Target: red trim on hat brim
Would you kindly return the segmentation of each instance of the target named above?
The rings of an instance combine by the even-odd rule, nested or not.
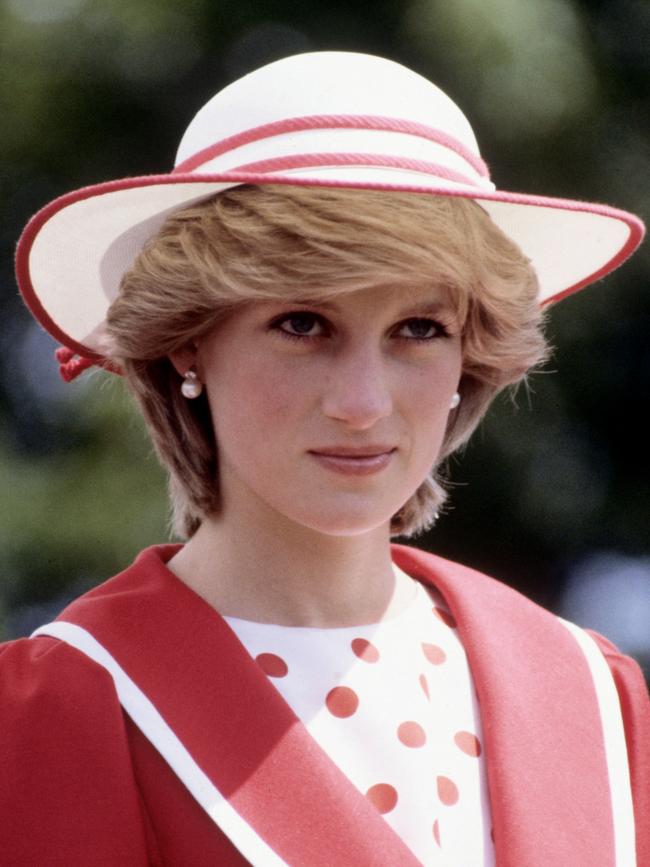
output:
[[[408,192],[456,197],[597,214],[622,221],[628,226],[630,234],[626,242],[616,255],[598,269],[559,293],[543,301],[543,305],[557,302],[616,269],[631,255],[641,242],[645,233],[644,223],[632,213],[603,204],[495,190],[478,190],[474,187],[450,189],[412,184],[390,184],[371,181],[364,183],[339,179],[319,179],[277,175],[272,176],[259,172],[232,171],[219,173],[162,174],[119,179],[77,189],[55,199],[38,211],[29,221],[22,233],[17,244],[15,265],[17,281],[25,303],[38,322],[56,339],[81,356],[92,359],[97,365],[111,367],[105,358],[66,334],[51,318],[40,302],[32,283],[29,271],[29,256],[34,240],[45,223],[55,214],[69,205],[92,197],[122,190],[153,186],[201,183],[230,184],[234,186],[245,184],[267,185],[274,184]]]

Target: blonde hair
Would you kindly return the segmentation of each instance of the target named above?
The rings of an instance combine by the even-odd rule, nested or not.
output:
[[[284,300],[306,296],[323,299],[391,282],[398,285],[437,285],[448,291],[456,303],[462,326],[463,370],[460,385],[462,403],[451,415],[436,468],[391,520],[392,535],[411,535],[430,527],[447,495],[441,483],[441,462],[468,439],[498,391],[519,381],[546,357],[536,276],[527,258],[474,201],[450,196],[273,184],[266,186],[239,186],[172,214],[153,238],[149,240],[124,278],[107,318],[112,360],[120,366],[142,409],[158,456],[168,471],[174,528],[179,536],[191,537],[205,516],[219,510],[218,451],[206,396],[188,402],[180,393],[181,379],[166,355],[211,330],[229,311],[255,300]]]

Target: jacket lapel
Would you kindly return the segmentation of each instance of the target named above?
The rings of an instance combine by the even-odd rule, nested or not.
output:
[[[615,864],[613,831],[607,767],[599,712],[589,667],[575,640],[557,618],[508,587],[473,570],[410,547],[393,546],[393,559],[401,569],[424,583],[435,587],[443,594],[456,621],[476,687],[480,706],[498,867],[564,867],[568,864],[607,867]]]
[[[316,867],[391,865],[414,867],[420,862],[368,801],[326,755],[247,652],[223,618],[165,568],[164,563],[178,547],[162,546],[144,551],[129,569],[72,603],[58,619],[83,628],[102,646],[149,700],[199,768],[237,815],[237,835],[212,816],[231,839],[242,834],[248,852],[259,850],[260,839],[280,857],[278,863]],[[263,857],[251,863],[267,865]]]

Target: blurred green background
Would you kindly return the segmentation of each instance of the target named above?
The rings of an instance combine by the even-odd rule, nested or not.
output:
[[[196,110],[221,86],[266,62],[300,51],[331,49],[377,53],[402,62],[441,85],[468,114],[497,184],[504,189],[609,202],[647,217],[650,212],[650,3],[643,0],[378,0],[374,3],[237,0],[5,0],[0,5],[1,192],[2,210],[0,273],[0,637],[23,635],[56,613],[69,598],[125,566],[142,546],[168,539],[164,480],[119,379],[97,371],[64,386],[51,356],[56,344],[31,321],[18,296],[12,266],[14,244],[28,217],[48,200],[73,188],[113,178],[168,171],[182,132]],[[650,545],[647,529],[650,501],[647,421],[650,386],[650,249],[647,244],[621,270],[551,310],[549,327],[555,357],[516,400],[500,399],[462,458],[454,460],[452,508],[419,544],[492,573],[538,601],[584,624],[597,627],[646,664],[650,663]]]

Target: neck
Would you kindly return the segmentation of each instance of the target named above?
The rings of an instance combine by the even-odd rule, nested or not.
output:
[[[253,527],[244,515],[235,515],[208,517],[193,537],[167,565],[175,574],[223,615],[262,622],[293,626],[336,627],[372,623],[397,614],[407,606],[415,591],[414,581],[392,567],[388,524],[355,536],[331,536],[282,520],[260,521],[258,514]]]

